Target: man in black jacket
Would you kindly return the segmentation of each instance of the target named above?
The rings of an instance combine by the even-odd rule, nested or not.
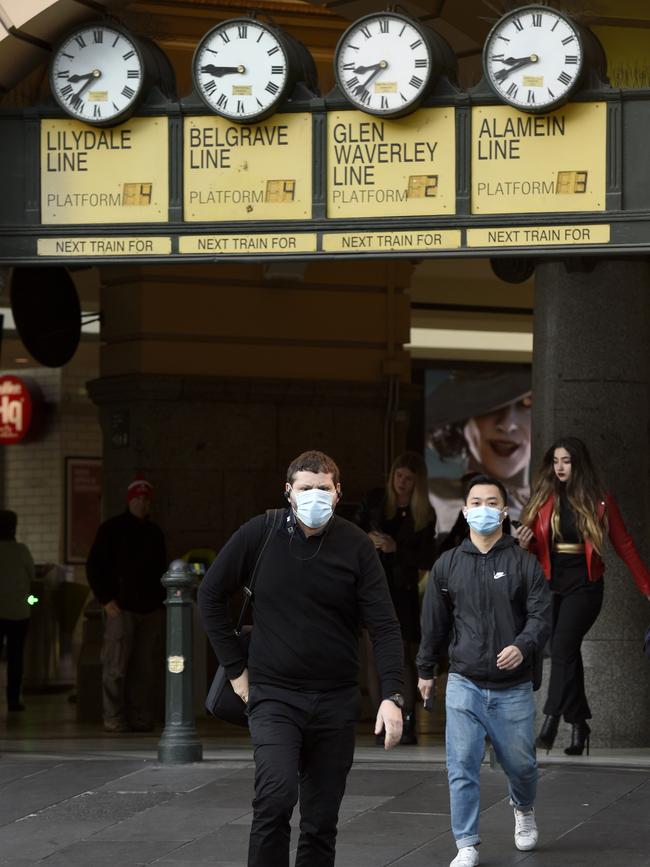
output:
[[[449,867],[476,867],[479,863],[479,775],[487,735],[508,778],[509,794],[515,817],[515,846],[523,852],[535,848],[538,837],[534,808],[537,781],[532,684],[535,654],[541,653],[550,633],[551,601],[547,583],[537,559],[520,548],[516,540],[503,534],[502,524],[507,512],[506,492],[501,482],[488,476],[477,476],[469,481],[464,511],[471,537],[442,555],[434,565],[427,585],[422,612],[422,640],[417,659],[420,692],[426,701],[431,695],[436,664],[448,653],[450,665],[446,694],[446,746],[451,808],[451,824],[459,852]]]
[[[333,867],[338,814],[353,756],[355,728],[359,710],[358,634],[364,624],[372,637],[383,697],[376,719],[375,733],[386,730],[386,749],[398,744],[402,731],[402,641],[386,580],[372,542],[357,526],[332,514],[340,495],[339,470],[333,460],[321,452],[308,450],[297,458],[288,467],[285,495],[291,504],[279,528],[270,539],[257,570],[253,600],[254,625],[248,660],[244,659],[228,613],[227,598],[248,582],[265,535],[264,515],[249,520],[230,538],[206,574],[199,591],[199,605],[206,632],[237,693],[248,706],[249,726],[255,751],[255,800],[248,859],[249,867],[289,867],[290,817],[299,798],[301,817],[296,867]]]
[[[160,583],[167,566],[165,540],[161,529],[149,519],[153,489],[150,483],[138,478],[127,488],[127,510],[100,525],[89,555],[86,568],[89,585],[104,610],[104,635],[102,651],[104,730],[114,733],[129,731],[151,731],[154,722],[152,685],[155,681],[156,650],[160,645],[164,623],[164,589]]]

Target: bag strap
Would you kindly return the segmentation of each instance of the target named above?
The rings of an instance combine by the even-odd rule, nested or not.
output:
[[[243,588],[245,597],[235,629],[235,634],[239,636],[242,628],[245,615],[253,596],[253,590],[258,570],[264,553],[271,539],[274,535],[286,510],[284,509],[270,509],[266,511],[264,525],[266,534],[260,547],[251,575],[248,585]]]

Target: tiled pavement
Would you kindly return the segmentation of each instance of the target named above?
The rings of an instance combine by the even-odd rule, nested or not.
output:
[[[249,746],[211,749],[205,762],[186,766],[161,766],[155,762],[151,739],[130,742],[130,748],[110,739],[102,750],[97,742],[77,744],[77,749],[43,752],[14,749],[4,740],[0,769],[0,866],[17,867],[39,864],[48,867],[130,867],[153,864],[163,867],[244,867],[250,823],[253,770]],[[542,867],[650,867],[650,767],[608,767],[590,763],[543,765],[537,807],[541,846],[533,853],[517,853],[512,840],[513,823],[501,772],[485,766],[482,773],[481,865]],[[448,864],[455,852],[450,833],[446,776],[443,763],[425,758],[431,752],[402,748],[384,756],[379,749],[359,748],[342,806],[336,867],[441,867]]]

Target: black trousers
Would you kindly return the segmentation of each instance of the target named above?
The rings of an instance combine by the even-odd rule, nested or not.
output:
[[[585,636],[597,618],[602,606],[603,594],[603,585],[601,581],[594,586],[576,590],[566,595],[553,593],[553,624],[551,640],[551,671],[548,695],[544,710],[545,715],[564,716],[565,722],[574,723],[592,718],[585,691],[584,671],[581,653],[581,645]]]
[[[6,690],[7,704],[11,707],[19,704],[23,672],[23,664],[24,650],[30,618],[18,620],[0,619],[0,649],[6,636],[7,654],[7,675]]]
[[[268,685],[254,684],[250,686],[248,712],[255,762],[255,783],[254,812],[249,846],[248,867],[289,867],[290,821],[295,804],[300,801],[300,832],[295,867],[333,867],[339,809],[353,757],[356,724],[360,707],[359,691],[356,686],[322,693],[293,691]]]

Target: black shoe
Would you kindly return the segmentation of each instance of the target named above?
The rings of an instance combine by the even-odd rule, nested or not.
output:
[[[586,721],[581,721],[576,723],[572,724],[571,737],[571,745],[564,750],[566,755],[582,755],[586,745],[587,756],[589,755],[590,745],[590,728]]]
[[[542,727],[536,741],[536,746],[545,749],[549,753],[553,746],[558,731],[559,721],[559,717],[547,715],[544,720]]]
[[[417,745],[416,724],[415,712],[408,712],[403,714],[403,733],[400,742],[401,745]]]

